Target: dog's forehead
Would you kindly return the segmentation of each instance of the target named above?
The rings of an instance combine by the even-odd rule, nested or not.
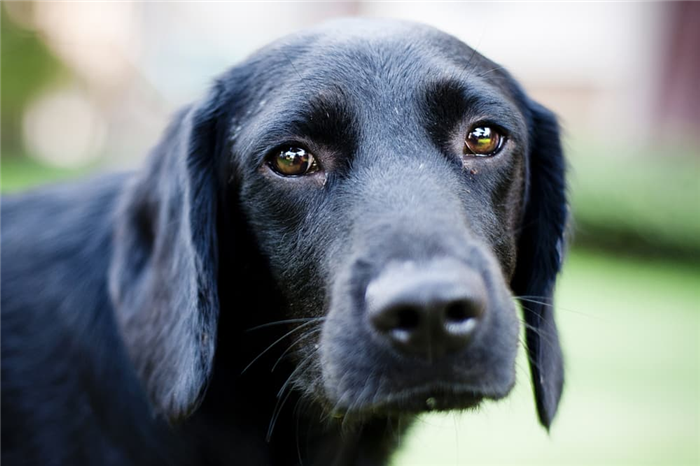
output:
[[[517,118],[519,105],[512,96],[509,77],[496,65],[456,38],[427,25],[391,20],[350,19],[333,21],[278,40],[260,50],[232,71],[223,81],[231,90],[232,101],[246,109],[233,118],[234,138],[249,147],[262,146],[262,138],[290,138],[292,134],[303,134],[307,137],[343,133],[346,141],[356,141],[359,131],[366,137],[362,140],[375,143],[398,131],[404,134],[407,128],[421,128],[427,122],[427,108],[436,97],[445,101],[468,101],[479,113],[484,111],[483,102],[489,102],[492,108],[507,109],[512,125],[521,128],[524,123]],[[413,131],[409,139],[421,138],[426,134]],[[373,124],[382,118],[381,128]],[[447,124],[453,124],[457,118],[452,118]]]
[[[467,69],[493,68],[494,64],[486,59],[455,37],[424,24],[392,20],[345,19],[332,21],[281,39],[262,50],[257,62],[264,67],[269,58],[283,68],[287,65],[289,73],[280,73],[280,79],[287,81],[296,79],[307,88],[316,84],[322,85],[329,82],[359,87],[381,83],[395,85],[414,85],[416,80],[436,78],[447,75],[466,75]]]
[[[359,19],[355,18],[330,21],[287,38],[290,42],[299,41],[306,41],[311,37],[320,45],[349,49],[372,50],[388,49],[396,51],[400,51],[402,45],[407,46],[420,44],[426,47],[432,46],[443,50],[447,47],[469,48],[456,38],[433,27],[423,24],[405,21],[378,19]]]

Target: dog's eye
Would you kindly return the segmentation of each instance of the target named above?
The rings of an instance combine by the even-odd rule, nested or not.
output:
[[[470,129],[465,139],[465,151],[466,155],[481,156],[491,156],[498,152],[502,145],[505,138],[495,128],[488,126],[477,126]]]
[[[318,165],[313,155],[304,148],[291,146],[281,149],[272,156],[269,162],[270,167],[279,174],[285,176],[300,176],[315,173],[318,169]]]

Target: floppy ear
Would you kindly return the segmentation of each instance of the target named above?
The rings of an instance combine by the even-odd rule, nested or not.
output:
[[[172,421],[188,415],[197,405],[210,376],[214,354],[219,307],[217,289],[217,236],[216,232],[217,184],[215,156],[217,152],[222,91],[216,87],[202,104],[180,112],[150,156],[144,170],[137,174],[123,194],[115,220],[114,248],[109,274],[109,292],[127,349],[157,412]]]
[[[513,291],[521,299],[526,325],[526,338],[537,408],[540,422],[548,429],[556,412],[563,386],[564,375],[563,358],[554,317],[553,296],[555,280],[561,266],[567,217],[567,207],[565,177],[565,163],[562,151],[558,124],[554,115],[540,105],[530,101],[529,106],[531,114],[530,129],[530,149],[528,170],[529,174],[523,227],[518,244],[518,256],[516,270],[511,284]]]

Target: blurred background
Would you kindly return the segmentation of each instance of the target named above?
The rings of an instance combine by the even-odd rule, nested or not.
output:
[[[394,465],[698,465],[700,456],[700,3],[363,3],[201,3],[193,2],[115,3],[23,2],[1,4],[1,189],[5,194],[49,182],[70,180],[94,172],[138,167],[177,107],[199,98],[216,75],[273,39],[337,16],[380,16],[422,21],[455,35],[511,71],[532,96],[561,116],[571,170],[570,193],[575,222],[571,250],[557,291],[558,319],[567,358],[568,380],[560,411],[550,435],[537,425],[525,355],[518,361],[518,386],[509,400],[485,406],[475,413],[423,416],[403,442]]]

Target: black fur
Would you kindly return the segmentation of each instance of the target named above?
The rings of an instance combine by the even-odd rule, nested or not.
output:
[[[564,165],[556,120],[548,111],[528,99],[508,73],[452,37],[425,26],[389,21],[343,20],[271,44],[219,78],[204,101],[180,112],[141,171],[2,199],[2,462],[7,465],[148,464],[384,465],[415,412],[466,408],[507,395],[513,385],[518,329],[513,297],[522,298],[536,401],[541,422],[550,427],[563,385],[563,364],[551,304],[555,278],[560,267],[566,216]],[[452,266],[482,288],[486,307],[477,332],[467,347],[438,358],[418,359],[395,350],[368,322],[368,285],[400,280],[410,270],[452,270]],[[307,176],[291,178],[276,175],[267,164],[271,156],[287,146],[302,146],[315,155],[322,169]],[[502,151],[491,158],[470,158],[462,152],[466,132],[476,122],[500,127],[508,138]]]

